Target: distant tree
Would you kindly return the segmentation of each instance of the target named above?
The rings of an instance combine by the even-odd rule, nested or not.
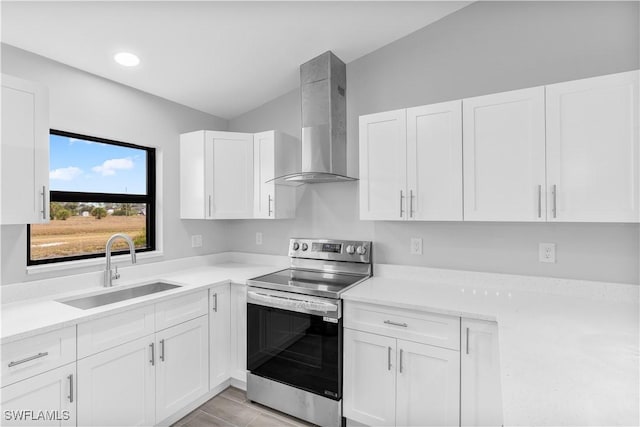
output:
[[[106,216],[107,216],[107,212],[105,208],[99,207],[94,207],[91,212],[91,215],[95,217],[96,219],[100,219]]]
[[[60,220],[65,220],[71,216],[71,212],[67,209],[62,208],[57,210],[55,215],[55,219]]]
[[[57,219],[56,215],[59,210],[63,209],[63,207],[61,203],[57,202],[51,202],[50,205],[50,220]]]
[[[69,211],[70,215],[77,215],[78,207],[79,207],[79,203],[73,202],[66,202],[68,203],[64,203],[63,208]]]

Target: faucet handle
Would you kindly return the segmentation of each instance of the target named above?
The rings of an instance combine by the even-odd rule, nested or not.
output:
[[[118,272],[118,268],[116,264],[115,268],[115,272],[112,277],[112,279],[119,279],[120,277],[120,273]]]

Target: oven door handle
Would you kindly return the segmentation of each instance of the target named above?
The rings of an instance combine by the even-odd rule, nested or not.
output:
[[[266,303],[277,308],[281,307],[284,308],[299,308],[327,313],[328,312],[338,312],[338,307],[336,304],[312,301],[290,298],[276,296],[259,293],[251,291],[248,291],[248,295],[252,299]]]

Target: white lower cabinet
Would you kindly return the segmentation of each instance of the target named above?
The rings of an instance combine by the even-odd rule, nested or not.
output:
[[[178,411],[208,392],[209,388],[208,331],[208,319],[206,315],[156,333],[156,397],[156,421],[161,421]]]
[[[155,378],[154,336],[150,335],[96,354],[78,361],[78,426],[147,426],[155,424]]]
[[[368,425],[429,426],[446,426],[459,424],[459,388],[460,380],[459,363],[460,359],[459,351],[432,346],[345,328],[344,339],[344,416],[352,420]]]
[[[247,285],[233,284],[231,287],[231,304],[233,316],[233,320],[231,324],[231,378],[242,383],[246,382],[247,342],[246,330],[247,328]]]
[[[493,322],[462,318],[462,330],[463,344],[461,354],[461,426],[499,426],[503,425],[499,356],[498,333],[497,323]]]
[[[4,426],[76,426],[76,370],[75,363],[71,363],[2,388],[2,420],[0,424]]]
[[[209,340],[210,368],[209,391],[218,387],[229,379],[231,368],[231,312],[230,308],[231,300],[229,283],[224,285],[210,289],[210,300],[211,308],[209,312]]]

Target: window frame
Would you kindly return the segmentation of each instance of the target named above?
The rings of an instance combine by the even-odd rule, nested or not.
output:
[[[146,151],[146,194],[140,195],[117,193],[80,192],[66,191],[49,191],[49,202],[86,202],[109,203],[143,203],[147,205],[146,219],[147,241],[147,248],[135,249],[136,253],[155,251],[156,247],[156,149],[152,147],[147,147],[129,143],[54,129],[50,129],[49,134],[126,147]],[[31,225],[27,224],[27,266],[34,266],[105,257],[105,252],[35,260],[31,260]],[[111,255],[128,254],[128,250],[113,251]]]

